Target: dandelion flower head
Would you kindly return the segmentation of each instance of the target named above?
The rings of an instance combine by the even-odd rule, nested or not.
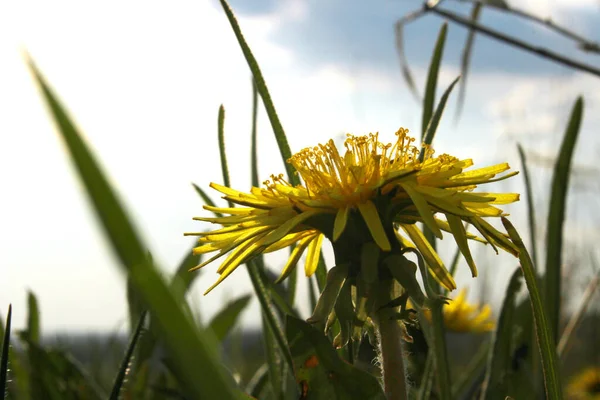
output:
[[[223,198],[237,207],[203,206],[216,217],[199,217],[194,219],[221,225],[219,230],[186,234],[199,236],[199,246],[194,249],[195,254],[218,252],[196,268],[202,267],[227,254],[218,271],[220,277],[209,291],[231,274],[238,266],[259,255],[295,245],[280,277],[285,278],[296,266],[302,255],[306,252],[305,271],[308,277],[316,270],[323,238],[327,237],[335,247],[342,242],[373,241],[384,252],[390,252],[394,248],[415,247],[423,256],[436,279],[451,291],[457,286],[415,222],[421,222],[441,240],[443,230],[452,235],[475,276],[477,271],[466,239],[471,239],[490,244],[497,253],[499,248],[517,256],[518,251],[507,235],[499,231],[483,218],[506,216],[497,206],[519,200],[517,193],[483,193],[474,191],[478,185],[498,181],[513,176],[516,172],[501,174],[509,170],[508,163],[467,171],[474,163],[470,158],[462,160],[446,154],[435,156],[431,146],[416,147],[407,130],[401,128],[394,143],[381,143],[377,133],[364,136],[347,135],[343,155],[332,141],[302,150],[288,159],[304,183],[293,186],[281,175],[271,177],[262,188],[254,187],[247,193],[214,183],[210,186],[223,194]],[[466,231],[463,223],[470,223],[483,237],[478,237]]]

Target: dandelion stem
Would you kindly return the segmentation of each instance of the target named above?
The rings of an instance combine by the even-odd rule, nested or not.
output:
[[[378,333],[379,345],[379,354],[385,393],[388,400],[401,400],[408,399],[402,347],[402,332],[398,321],[393,316],[396,308],[390,307],[381,308],[396,297],[396,289],[394,280],[379,281],[379,287],[373,292],[378,294],[376,310],[374,314],[374,319]]]

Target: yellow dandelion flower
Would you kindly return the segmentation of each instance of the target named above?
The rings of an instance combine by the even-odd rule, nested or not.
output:
[[[569,399],[578,400],[600,400],[600,367],[588,367],[570,379],[567,391]]]
[[[393,248],[416,247],[423,256],[436,279],[449,290],[455,289],[455,283],[438,256],[415,223],[422,222],[441,240],[443,231],[451,233],[475,276],[477,271],[466,239],[473,239],[489,244],[497,251],[499,247],[517,256],[518,251],[505,234],[497,230],[483,218],[506,215],[496,206],[519,200],[519,194],[481,193],[472,191],[479,185],[508,178],[517,172],[496,176],[510,170],[506,163],[465,172],[473,163],[471,159],[460,160],[447,154],[436,156],[430,147],[424,147],[423,161],[419,160],[420,149],[413,145],[414,139],[407,136],[408,130],[402,128],[396,133],[397,139],[393,144],[380,143],[378,133],[365,136],[346,135],[345,152],[341,154],[332,140],[314,147],[303,149],[288,160],[302,178],[303,184],[293,187],[280,174],[265,182],[263,188],[252,187],[249,194],[214,183],[209,186],[223,194],[223,198],[239,206],[234,208],[203,207],[224,216],[194,219],[219,224],[223,227],[210,232],[188,234],[200,236],[200,246],[194,249],[195,254],[218,252],[196,268],[201,267],[229,253],[217,271],[221,275],[209,291],[222,281],[240,265],[261,254],[296,245],[279,278],[284,279],[294,268],[306,250],[305,272],[308,277],[316,270],[323,238],[327,237],[333,244],[337,256],[369,241],[376,243],[383,252],[389,252]],[[479,238],[465,231],[463,221],[472,224],[484,238]],[[336,245],[344,243],[344,251],[336,251]]]
[[[467,292],[466,289],[461,289],[456,298],[443,306],[443,315],[444,325],[448,331],[459,332],[480,333],[493,331],[495,327],[495,323],[491,318],[491,309],[489,305],[485,304],[482,306],[469,303],[466,299]],[[430,321],[431,315],[429,310],[424,310],[425,315]],[[406,307],[413,308],[409,299]]]

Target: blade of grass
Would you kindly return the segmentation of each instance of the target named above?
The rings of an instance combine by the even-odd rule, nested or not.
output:
[[[514,320],[515,310],[515,299],[521,287],[521,278],[522,274],[520,269],[516,269],[509,282],[494,335],[493,344],[490,349],[488,357],[487,370],[484,382],[482,386],[480,399],[487,399],[487,393],[505,392],[507,388],[500,386],[511,367],[513,355],[513,331],[516,325]]]
[[[461,61],[461,75],[463,78],[459,87],[455,119],[457,122],[463,109],[466,90],[467,78],[470,65],[470,62],[476,31],[470,27],[462,54]],[[482,3],[478,2],[474,2],[471,14],[471,22],[476,24],[479,19],[481,8],[482,10]]]
[[[404,24],[402,21],[398,21],[395,25],[395,39],[396,47],[399,58],[400,65],[402,74],[411,93],[415,98],[417,102],[421,102],[420,96],[410,69],[404,49]]]
[[[184,294],[189,290],[196,278],[200,276],[201,270],[198,270],[193,273],[190,273],[189,270],[200,263],[203,255],[195,255],[192,253],[193,245],[191,250],[186,253],[179,264],[173,277],[171,283],[172,287],[176,285],[181,285],[182,290]]]
[[[27,329],[27,335],[33,343],[39,343],[41,335],[40,320],[40,313],[37,298],[33,292],[29,291],[28,294],[28,306]]]
[[[431,120],[433,113],[437,83],[439,74],[439,70],[443,54],[444,46],[447,34],[448,24],[444,23],[439,32],[429,68],[423,102],[422,126],[421,139],[422,143],[425,139],[425,135]]]
[[[122,360],[113,384],[109,399],[112,400],[119,400],[121,391],[125,378],[128,373],[134,351],[139,338],[140,337],[145,320],[146,312],[142,312],[134,332],[131,338],[124,357]]]
[[[568,323],[564,330],[557,347],[557,352],[560,358],[566,355],[568,349],[568,345],[573,334],[581,322],[586,311],[591,302],[592,299],[600,282],[600,268],[594,277],[588,284],[583,294],[581,304]]]
[[[223,105],[220,105],[218,113],[218,141],[222,173],[223,181],[224,186],[230,187],[230,179],[226,154],[224,136],[224,128],[225,110]],[[230,203],[230,207],[232,207],[231,202]]]
[[[208,327],[215,335],[218,341],[222,342],[233,327],[241,314],[247,307],[251,299],[251,295],[246,295],[239,298],[227,305],[218,313],[214,316],[208,326]]]
[[[536,276],[531,259],[518,233],[508,219],[502,216],[502,222],[511,239],[519,250],[519,259],[529,294],[532,307],[541,359],[547,398],[554,400],[562,399],[562,395],[561,382],[558,367],[555,342],[552,333],[552,329],[549,324],[546,316],[543,303],[538,289]]]
[[[258,187],[259,185],[258,160],[257,135],[257,128],[258,106],[258,93],[255,81],[252,78],[252,111],[251,134],[251,181],[253,186]]]
[[[252,73],[257,90],[261,97],[275,136],[287,174],[289,182],[294,186],[300,184],[299,179],[291,164],[287,163],[292,154],[284,131],[276,111],[261,71],[258,64],[247,43],[244,38],[238,23],[227,1],[225,0],[219,0],[232,28],[245,58]]]
[[[218,362],[214,344],[206,335],[198,330],[195,324],[183,310],[180,303],[161,276],[157,268],[148,260],[145,247],[90,150],[33,62],[29,59],[29,66],[41,90],[44,99],[70,154],[75,167],[81,179],[101,225],[114,251],[121,262],[122,270],[127,273],[146,306],[157,323],[157,328],[168,352],[175,362],[180,378],[191,395],[196,398],[238,398],[239,394],[231,387]],[[198,364],[204,366],[202,374],[196,373]]]
[[[206,205],[215,206],[216,206],[212,199],[208,196],[206,192],[197,185],[193,183],[192,182],[192,186],[202,199]],[[222,217],[223,215],[222,214],[217,212],[213,212],[217,217]]]
[[[460,79],[460,76],[453,81],[443,94],[437,107],[434,114],[431,119],[425,133],[423,143],[430,145],[433,141],[438,126],[444,111],[446,103],[454,87]],[[422,148],[418,159],[422,162],[424,158],[425,154],[424,150]]]
[[[246,386],[246,392],[255,398],[266,398],[263,392],[263,390],[268,382],[269,376],[269,368],[268,364],[262,364],[256,371]]]
[[[270,327],[276,342],[282,354],[285,361],[288,365],[289,371],[293,371],[293,363],[283,331],[278,321],[277,316],[272,308],[268,292],[261,278],[258,270],[258,266],[255,261],[250,261],[247,266],[248,272],[265,317]]]
[[[580,96],[574,104],[554,170],[551,187],[550,207],[548,216],[546,246],[546,264],[544,285],[545,293],[545,301],[552,338],[558,340],[560,317],[561,283],[563,232],[563,227],[567,205],[566,201],[568,190],[569,177],[571,168],[571,162],[580,128],[583,111],[583,100]]]
[[[530,238],[530,243],[532,259],[534,267],[538,268],[537,246],[536,233],[536,223],[534,207],[533,191],[531,183],[530,176],[527,165],[527,160],[526,155],[521,145],[519,143],[517,147],[521,163],[524,180],[527,196],[527,200],[528,218]]]
[[[263,337],[265,349],[265,356],[268,367],[269,382],[273,395],[274,399],[281,399],[283,394],[283,372],[281,364],[279,361],[277,346],[275,342],[275,337],[264,312],[262,316],[263,328]]]
[[[3,339],[2,352],[0,360],[0,392],[3,397],[6,392],[7,394],[7,387],[8,365],[10,342],[11,329],[12,311],[12,306],[13,305],[9,304],[5,327],[4,328],[4,335]]]

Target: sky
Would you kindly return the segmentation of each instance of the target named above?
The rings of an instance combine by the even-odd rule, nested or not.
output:
[[[165,275],[172,273],[193,242],[182,233],[207,228],[191,218],[206,214],[191,182],[208,190],[208,183],[221,181],[217,147],[217,109],[222,103],[226,110],[226,144],[233,186],[241,190],[249,188],[249,141],[251,114],[250,72],[217,0],[174,1],[89,2],[57,0],[0,3],[0,177],[4,193],[0,198],[0,315],[12,303],[16,330],[25,323],[27,291],[35,292],[41,304],[43,332],[111,332],[126,327],[125,283],[116,261],[101,231],[24,60],[28,53],[62,100],[96,154]],[[380,132],[380,138],[391,140],[399,126],[409,128],[416,137],[420,134],[421,109],[402,79],[394,39],[394,22],[420,5],[412,1],[230,0],[246,38],[260,64],[293,151],[350,133]],[[539,237],[543,237],[551,165],[575,99],[581,94],[585,100],[585,114],[575,160],[575,172],[566,228],[571,270],[584,270],[573,283],[577,288],[591,270],[588,259],[580,254],[598,238],[597,187],[598,128],[600,124],[600,79],[477,36],[468,82],[466,101],[461,118],[455,123],[455,93],[448,106],[435,142],[436,151],[470,159],[480,166],[506,161],[519,171],[516,142],[525,146],[531,161]],[[527,2],[527,10],[559,22],[596,41],[600,40],[600,5],[595,1],[535,1]],[[481,22],[596,66],[600,56],[581,53],[568,41],[543,28],[507,17],[502,12],[485,10]],[[201,295],[217,277],[215,264],[203,269],[189,298],[206,320],[226,302],[252,290],[242,267],[208,296]],[[419,88],[423,88],[433,46],[443,20],[431,14],[405,27],[406,54]],[[498,303],[516,261],[473,246],[484,278],[494,290],[481,289],[461,265],[458,283],[472,288],[470,296]],[[440,94],[460,72],[460,58],[467,30],[451,23],[437,90]],[[260,174],[262,179],[285,171],[267,119],[262,109],[259,118]],[[526,237],[525,201],[507,207],[516,225]],[[488,189],[523,192],[521,176]],[[247,327],[260,323],[256,300],[243,317]],[[469,7],[449,0],[443,6],[466,15]],[[269,261],[274,272],[283,265],[284,256],[275,256]],[[451,239],[442,244],[442,254],[449,263]],[[301,294],[307,293],[304,281],[300,279]]]

